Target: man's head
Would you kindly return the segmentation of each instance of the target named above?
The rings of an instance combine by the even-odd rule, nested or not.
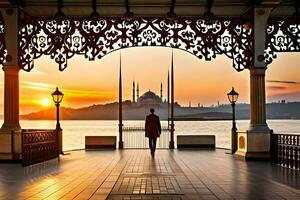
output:
[[[152,114],[155,112],[154,108],[151,108],[150,111]]]

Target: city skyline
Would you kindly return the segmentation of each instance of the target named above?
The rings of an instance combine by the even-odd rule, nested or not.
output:
[[[22,114],[47,108],[52,107],[53,103],[50,95],[58,86],[65,95],[61,106],[76,108],[83,107],[95,104],[100,104],[117,101],[118,93],[119,51],[115,51],[102,58],[102,59],[90,62],[81,56],[76,56],[69,61],[68,66],[63,72],[59,72],[57,64],[46,55],[35,61],[35,67],[30,73],[21,71],[20,76],[20,113]],[[193,105],[202,104],[205,106],[209,106],[218,102],[221,104],[228,104],[227,94],[233,85],[240,94],[239,103],[249,103],[249,72],[246,68],[243,72],[237,72],[232,66],[232,61],[228,58],[221,55],[210,61],[201,60],[189,53],[180,50],[174,49],[175,91],[175,100],[179,102],[183,105],[189,105],[189,101]],[[159,94],[160,84],[163,83],[164,89],[163,96],[166,97],[167,85],[167,75],[170,64],[171,52],[171,48],[159,47],[136,47],[122,50],[123,94],[123,99],[132,99],[132,80],[139,82],[140,91],[140,95],[149,90]],[[300,101],[300,79],[295,72],[300,72],[297,68],[297,64],[300,60],[297,56],[297,53],[280,53],[275,61],[269,65],[266,75],[267,102],[278,101],[284,99],[288,101]],[[3,89],[1,89],[0,105],[3,104]],[[3,113],[3,105],[0,111]],[[3,71],[1,75],[3,78]]]

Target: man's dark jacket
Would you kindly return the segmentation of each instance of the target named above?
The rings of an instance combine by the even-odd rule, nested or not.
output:
[[[145,126],[145,136],[148,137],[159,137],[161,133],[161,126],[160,121],[158,116],[154,114],[151,114],[146,117]]]

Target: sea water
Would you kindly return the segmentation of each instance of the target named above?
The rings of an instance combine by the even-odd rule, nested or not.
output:
[[[60,122],[63,130],[63,149],[64,151],[84,148],[84,139],[86,135],[109,135],[118,136],[118,120],[63,120]],[[175,121],[175,144],[176,142],[176,135],[216,135],[216,146],[222,148],[230,148],[230,133],[232,125],[232,121]],[[300,134],[300,120],[268,120],[268,125],[275,133],[290,134]],[[147,142],[144,138],[144,132],[136,132],[129,137],[129,132],[123,132],[124,143],[125,147],[138,147],[142,148],[147,147]],[[56,120],[21,120],[20,123],[23,129],[54,129],[56,124]],[[144,127],[144,121],[140,120],[135,121],[133,120],[123,121],[124,127]],[[237,120],[237,126],[238,130],[247,130],[249,124],[249,120]],[[160,147],[167,147],[169,136],[167,132],[163,132],[164,135],[161,138],[158,145]],[[163,127],[167,127],[167,121],[160,121]]]

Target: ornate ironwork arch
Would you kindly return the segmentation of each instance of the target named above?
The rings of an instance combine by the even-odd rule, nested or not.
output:
[[[41,18],[27,19],[24,16],[19,31],[19,66],[26,71],[30,71],[34,66],[34,59],[38,58],[43,55],[48,55],[58,63],[60,70],[64,70],[67,66],[68,59],[75,55],[83,55],[90,60],[98,59],[111,52],[123,48],[142,46],[163,46],[181,49],[193,54],[201,59],[210,60],[214,58],[219,54],[224,54],[233,60],[233,66],[236,70],[240,71],[252,65],[252,33],[251,29],[245,29],[241,20],[236,18],[224,19],[206,19],[184,18],[175,19],[157,18],[135,18],[131,19],[123,18],[73,18],[69,17],[59,18]]]
[[[240,71],[253,65],[252,61],[253,49],[253,37],[251,29],[245,29],[241,20],[236,18],[222,19],[209,19],[181,18],[177,19],[155,18],[139,18],[133,19],[117,18],[33,18],[20,11],[19,46],[19,66],[26,71],[30,71],[34,66],[34,60],[43,55],[49,55],[58,63],[60,71],[66,68],[68,59],[76,54],[83,55],[90,60],[100,58],[113,51],[123,48],[139,46],[163,46],[181,49],[191,53],[201,59],[210,60],[220,54],[224,54],[233,60],[233,67]],[[278,52],[300,52],[300,19],[270,19],[267,25],[266,32],[266,41],[265,62],[269,65],[276,57]],[[0,64],[4,64],[7,53],[5,41],[4,25],[1,12],[0,13]]]
[[[299,19],[293,18],[295,19],[270,19],[267,25],[266,34],[266,42],[265,61],[268,65],[269,64],[273,61],[273,59],[277,58],[277,54],[275,53],[282,52],[300,52],[300,19]]]

